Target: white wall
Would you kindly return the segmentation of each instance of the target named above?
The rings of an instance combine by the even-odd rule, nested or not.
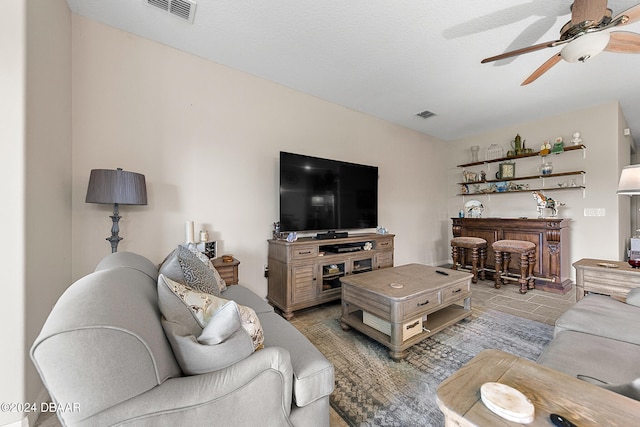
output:
[[[582,258],[623,259],[625,239],[628,235],[629,223],[628,208],[620,207],[626,201],[620,201],[616,193],[620,169],[629,162],[629,148],[630,138],[622,135],[626,123],[617,102],[611,102],[532,122],[518,124],[456,141],[449,145],[450,167],[448,171],[449,193],[449,216],[456,216],[466,201],[473,199],[481,200],[485,208],[484,217],[537,217],[536,204],[530,192],[473,196],[453,196],[461,191],[456,183],[462,181],[462,170],[455,165],[471,162],[470,146],[480,145],[480,159],[484,158],[486,148],[491,144],[497,144],[503,147],[505,154],[510,148],[510,142],[518,132],[526,142],[526,146],[538,151],[543,140],[553,140],[560,135],[568,144],[574,131],[580,131],[583,142],[587,147],[583,155],[580,151],[568,152],[557,155],[549,155],[544,158],[535,157],[518,160],[516,166],[516,176],[536,175],[538,165],[545,160],[554,163],[554,172],[585,170],[585,191],[577,190],[544,191],[546,195],[564,203],[559,212],[559,216],[571,218],[570,235],[570,255],[572,263]],[[584,216],[584,208],[605,208],[605,217]],[[559,182],[568,181],[574,177],[547,178],[545,184],[553,186]],[[495,174],[499,163],[491,163],[489,167],[488,177]],[[476,172],[486,166],[477,166],[468,169]],[[581,183],[580,177],[576,177],[577,183]]]
[[[396,263],[419,262],[432,263],[446,258],[447,248],[442,249],[442,222],[446,220],[442,206],[442,183],[432,177],[445,176],[444,142],[347,109],[269,82],[74,15],[73,30],[73,277],[77,278],[90,272],[110,248],[105,239],[109,234],[111,206],[84,203],[90,169],[122,167],[146,175],[149,197],[148,206],[120,206],[120,251],[137,251],[158,263],[185,237],[184,224],[186,220],[195,220],[197,233],[203,223],[221,245],[220,253],[231,253],[240,260],[239,281],[265,297],[267,281],[263,276],[263,268],[267,261],[267,239],[271,237],[272,223],[278,219],[278,159],[280,150],[379,166],[379,221],[396,235]]]
[[[4,283],[0,312],[3,344],[0,359],[3,367],[0,382],[0,402],[33,402],[42,397],[42,384],[28,356],[28,351],[58,296],[68,286],[71,275],[71,199],[70,38],[70,12],[65,1],[11,0],[3,3],[3,11],[0,15],[0,93],[0,112],[3,124],[0,128],[2,147],[0,174],[4,183],[2,190],[3,209],[1,215],[5,245],[0,248]],[[0,425],[22,422],[23,413],[2,411],[0,415]]]

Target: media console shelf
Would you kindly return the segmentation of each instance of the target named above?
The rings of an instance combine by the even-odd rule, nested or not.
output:
[[[294,242],[283,240],[269,240],[268,261],[269,270],[267,298],[270,304],[279,309],[287,320],[292,319],[294,311],[310,307],[341,298],[341,277],[393,266],[394,248],[394,235],[390,234],[385,235],[371,233],[367,234],[355,234],[349,237],[326,240],[320,240],[313,238],[301,238]]]

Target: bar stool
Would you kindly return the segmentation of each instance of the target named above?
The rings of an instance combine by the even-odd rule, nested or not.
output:
[[[535,288],[533,273],[536,258],[535,254],[536,250],[536,245],[530,241],[510,240],[500,240],[491,244],[495,254],[495,288],[500,288],[504,281],[503,279],[508,277],[508,269],[511,256],[511,252],[520,254],[520,276],[517,281],[520,283],[520,293],[525,294],[527,290]]]
[[[454,237],[451,241],[453,266],[452,267],[453,270],[457,270],[459,265],[463,267],[465,266],[465,249],[471,249],[471,271],[473,275],[472,282],[477,283],[479,275],[481,280],[485,280],[485,264],[487,256],[486,247],[487,249],[487,243],[485,239],[474,237]]]

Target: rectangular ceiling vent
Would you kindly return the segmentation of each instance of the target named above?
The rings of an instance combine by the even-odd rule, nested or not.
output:
[[[196,2],[189,0],[145,0],[146,4],[159,8],[172,15],[193,24],[196,7]]]
[[[430,117],[437,115],[431,111],[425,110],[424,111],[417,113],[416,116],[426,119]]]

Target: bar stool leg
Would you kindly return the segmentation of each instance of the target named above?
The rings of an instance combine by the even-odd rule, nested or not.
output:
[[[482,281],[486,279],[485,269],[485,265],[487,256],[486,248],[480,248],[480,260],[479,277]]]
[[[477,283],[478,279],[478,248],[472,248],[472,272],[473,276],[472,279],[472,283]]]
[[[495,282],[494,287],[499,289],[501,287],[502,283],[501,275],[502,273],[502,252],[500,251],[495,251],[495,273],[494,278]]]
[[[525,294],[528,288],[528,284],[529,276],[528,278],[529,266],[528,257],[527,253],[523,252],[520,256],[520,276],[519,280],[520,286],[520,293]]]
[[[533,273],[535,265],[536,260],[536,256],[535,251],[531,251],[528,255],[529,269],[529,281],[528,285],[529,289],[535,289],[535,281]]]
[[[453,270],[457,270],[458,268],[458,247],[456,246],[452,246],[452,254],[453,266],[451,267]]]

